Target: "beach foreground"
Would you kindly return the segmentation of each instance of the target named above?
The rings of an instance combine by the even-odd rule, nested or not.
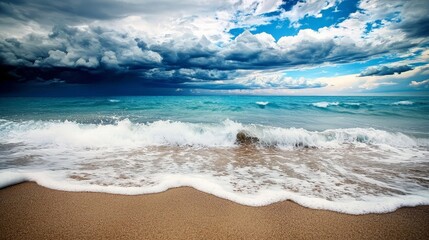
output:
[[[383,214],[349,215],[329,211],[309,209],[289,201],[280,202],[264,207],[253,207],[243,206],[187,187],[172,189],[162,193],[145,195],[129,196],[100,193],[80,193],[51,190],[32,183],[23,183],[0,190],[0,230],[2,239],[129,239],[316,239],[429,239],[429,206],[421,206],[413,208],[402,208],[392,213]]]

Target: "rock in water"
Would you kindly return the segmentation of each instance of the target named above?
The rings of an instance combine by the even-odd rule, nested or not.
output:
[[[241,131],[237,133],[236,138],[236,143],[242,145],[246,144],[251,144],[259,142],[259,139],[257,137],[251,136],[248,133]]]

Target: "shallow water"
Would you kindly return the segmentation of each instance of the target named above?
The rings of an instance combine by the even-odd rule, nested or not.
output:
[[[140,194],[164,191],[170,187],[189,186],[245,205],[258,206],[289,199],[308,207],[356,214],[393,211],[399,207],[429,204],[429,98],[369,97],[126,97],[104,98],[0,98],[0,187],[27,180],[51,188],[72,191],[94,191],[124,194]],[[250,144],[238,144],[235,137],[240,131],[258,140]]]

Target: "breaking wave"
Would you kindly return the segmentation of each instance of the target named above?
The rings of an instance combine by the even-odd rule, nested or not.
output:
[[[176,121],[157,121],[149,123],[132,123],[129,119],[118,121],[114,124],[84,124],[67,121],[34,121],[14,122],[0,119],[0,136],[9,143],[23,143],[37,145],[51,145],[96,147],[121,146],[127,147],[168,145],[173,146],[204,146],[208,147],[225,146],[234,146],[236,142],[236,136],[238,132],[244,132],[248,135],[258,139],[258,144],[264,146],[290,147],[303,146],[321,148],[340,147],[344,144],[370,144],[375,145],[380,144],[395,147],[413,147],[427,144],[426,140],[417,139],[398,132],[390,132],[369,128],[330,129],[323,131],[310,131],[300,128],[283,128],[252,124],[243,124],[229,120],[224,121],[218,124],[189,123]]]
[[[18,121],[0,120],[0,188],[25,181],[33,181],[48,188],[69,191],[103,192],[129,195],[161,192],[173,187],[188,186],[242,204],[252,206],[261,206],[284,200],[291,200],[310,208],[330,210],[352,214],[379,213],[393,211],[399,207],[429,204],[429,181],[428,177],[429,141],[401,133],[369,128],[328,129],[324,131],[311,131],[300,128],[284,128],[252,124],[245,124],[228,120],[217,123],[193,123],[174,121],[158,121],[146,123],[135,123],[127,119],[111,124],[87,124],[69,121]],[[238,134],[253,141],[237,142]]]
[[[392,105],[412,105],[415,103],[411,101],[400,101],[392,103]]]
[[[337,102],[315,102],[317,103],[313,103],[312,105],[319,108],[326,108],[330,106],[337,106],[341,103]]]

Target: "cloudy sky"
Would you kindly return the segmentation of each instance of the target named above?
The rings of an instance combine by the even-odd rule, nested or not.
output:
[[[225,94],[322,95],[429,95],[429,3],[424,0],[259,0],[66,0],[57,1],[47,0],[16,0],[6,1],[0,0],[0,95],[51,95],[55,96],[90,95]]]

